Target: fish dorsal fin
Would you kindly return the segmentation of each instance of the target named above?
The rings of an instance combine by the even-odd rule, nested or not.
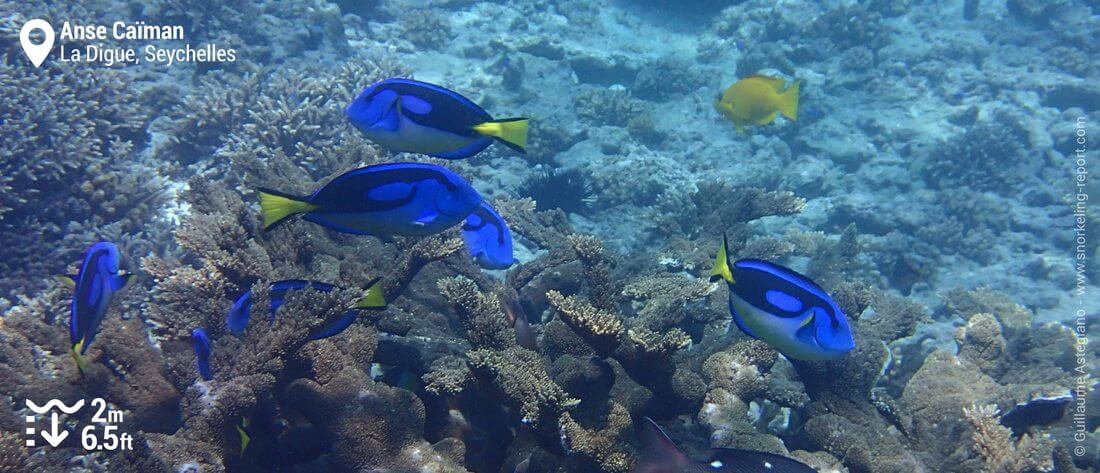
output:
[[[781,78],[758,74],[753,74],[745,79],[755,79],[763,81],[769,84],[777,93],[782,92],[785,88],[785,81]]]
[[[728,254],[728,237],[723,233],[723,238],[722,245],[719,249],[710,276],[710,281],[714,282],[721,279],[731,284],[735,282],[730,268]]]
[[[644,417],[640,424],[637,433],[642,445],[635,473],[655,473],[671,471],[679,471],[691,464],[691,460],[687,457],[653,420],[648,417]]]

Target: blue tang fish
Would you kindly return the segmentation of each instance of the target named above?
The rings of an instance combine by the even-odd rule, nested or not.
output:
[[[637,434],[643,445],[640,451],[641,455],[635,466],[634,473],[705,473],[709,472],[724,473],[815,473],[814,469],[799,461],[779,455],[765,452],[730,448],[713,448],[705,450],[705,460],[695,460],[688,457],[651,418],[645,417],[637,429]]]
[[[126,286],[132,275],[124,272],[120,269],[121,257],[118,248],[111,242],[98,242],[90,247],[85,253],[78,273],[74,275],[62,276],[61,281],[74,289],[70,307],[69,325],[71,346],[71,354],[80,370],[83,374],[84,364],[83,356],[94,339],[105,316],[114,294]]]
[[[192,331],[192,340],[193,348],[196,354],[197,366],[198,371],[203,380],[210,381],[213,377],[211,372],[209,359],[212,352],[210,340],[205,330],[201,328],[197,328]]]
[[[479,106],[460,94],[434,84],[408,79],[393,78],[381,81],[364,89],[345,109],[349,120],[366,138],[394,152],[413,152],[446,159],[460,159],[474,156],[496,141],[522,153],[527,142],[528,118],[511,118],[496,120]]]
[[[487,269],[506,269],[514,263],[512,238],[505,221],[487,202],[483,202],[469,215],[461,229],[461,234],[471,255],[480,266]]]
[[[728,244],[724,238],[710,280],[725,279],[729,292],[729,305],[733,320],[740,329],[750,336],[764,341],[788,357],[803,360],[827,360],[841,358],[855,347],[850,327],[845,315],[831,297],[819,286],[808,278],[788,268],[762,260],[749,259],[739,260],[731,266],[728,260]]]
[[[415,163],[392,163],[367,166],[344,173],[306,197],[298,197],[266,189],[259,189],[265,230],[294,215],[303,214],[304,219],[336,231],[355,234],[422,236],[437,233],[452,227],[467,217],[482,201],[482,196],[461,177],[449,170],[438,165]]]
[[[378,310],[385,309],[386,305],[380,286],[376,283],[381,279],[377,278],[368,283],[366,296],[359,300],[354,307],[346,312],[337,320],[311,336],[313,340],[323,339],[340,333],[351,325],[361,309],[371,309]],[[333,285],[321,282],[302,280],[286,280],[270,283],[270,320],[274,322],[276,312],[283,304],[288,291],[309,288],[323,292],[330,292],[338,288]],[[226,319],[226,324],[229,332],[237,336],[242,336],[249,321],[252,302],[252,294],[250,290],[239,296],[234,303]]]

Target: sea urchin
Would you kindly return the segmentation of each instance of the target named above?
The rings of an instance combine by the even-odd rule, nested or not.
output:
[[[584,213],[591,209],[592,205],[596,198],[592,193],[591,188],[585,175],[580,171],[575,169],[567,170],[557,168],[535,174],[524,181],[516,190],[519,195],[532,198],[536,203],[536,209],[540,211],[558,208],[568,213]]]

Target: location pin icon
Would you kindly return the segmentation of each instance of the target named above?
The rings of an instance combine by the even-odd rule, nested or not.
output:
[[[32,19],[25,23],[20,31],[20,43],[26,55],[35,67],[39,67],[44,61],[52,48],[55,37],[55,33],[52,27],[47,21],[40,19]],[[30,36],[34,30],[42,30],[44,37],[44,41],[39,44],[32,43]]]

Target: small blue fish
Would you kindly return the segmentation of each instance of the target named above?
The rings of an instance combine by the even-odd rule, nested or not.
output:
[[[105,316],[114,294],[126,286],[132,275],[120,270],[121,256],[115,244],[107,242],[97,242],[86,251],[79,271],[76,275],[62,276],[60,281],[74,288],[70,309],[69,323],[71,347],[71,354],[82,374],[84,366],[83,356],[94,339]]]
[[[641,455],[635,466],[634,473],[763,473],[815,473],[814,469],[796,460],[776,454],[758,451],[729,448],[713,448],[705,450],[705,460],[695,460],[688,457],[651,418],[645,417],[637,429],[637,434],[643,445],[640,451]]]
[[[337,320],[311,336],[313,340],[323,339],[340,333],[353,323],[361,309],[371,309],[378,310],[385,309],[386,305],[381,288],[377,283],[381,278],[377,278],[368,283],[366,296],[359,300],[354,307],[346,312]],[[286,280],[270,283],[270,320],[274,322],[276,312],[283,303],[288,292],[293,290],[309,288],[323,292],[330,292],[338,288],[333,285],[321,282],[302,280]],[[233,335],[242,336],[249,321],[252,302],[252,294],[250,290],[240,296],[234,303],[226,319],[227,328]]]
[[[513,241],[505,221],[491,206],[488,202],[482,201],[478,208],[469,215],[461,229],[461,234],[471,255],[480,266],[487,269],[506,269],[514,263],[513,252]]]
[[[415,163],[391,163],[374,165],[352,170],[337,177],[307,197],[299,197],[265,189],[259,189],[265,230],[294,215],[303,214],[303,219],[336,231],[355,234],[390,235],[429,235],[448,229],[467,217],[482,201],[482,196],[461,177],[449,170],[438,165]]]
[[[350,122],[368,139],[394,152],[413,152],[446,159],[460,159],[474,156],[496,141],[522,153],[527,143],[528,118],[511,118],[496,120],[479,106],[460,94],[434,84],[408,79],[385,79],[368,87],[346,107],[346,114]]]
[[[196,357],[198,371],[203,380],[209,380],[213,379],[210,367],[210,357],[212,353],[211,343],[205,330],[201,328],[197,328],[192,331],[192,342]]]
[[[762,260],[746,259],[737,261],[731,268],[728,259],[728,244],[724,237],[710,280],[725,279],[729,292],[729,305],[733,320],[741,330],[750,336],[764,341],[788,357],[803,360],[825,360],[841,358],[855,347],[850,327],[845,315],[831,297],[818,285],[804,276],[788,268]]]

